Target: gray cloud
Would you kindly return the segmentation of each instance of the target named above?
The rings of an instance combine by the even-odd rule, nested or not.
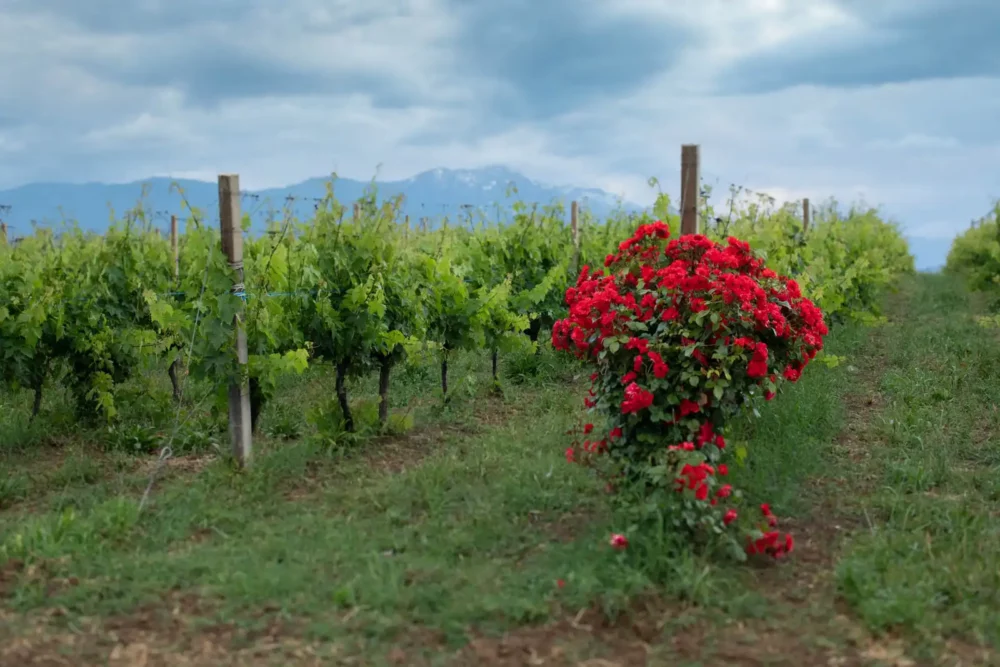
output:
[[[468,76],[487,77],[498,83],[498,92],[491,101],[494,114],[507,123],[547,118],[599,100],[609,99],[633,91],[675,63],[694,38],[686,29],[633,17],[605,15],[598,9],[600,3],[577,0],[510,0],[506,2],[464,2],[453,0],[464,27],[459,46],[462,70]]]
[[[741,61],[727,71],[717,83],[718,90],[727,93],[765,93],[799,85],[849,87],[964,77],[1000,77],[1000,42],[996,38],[996,28],[1000,23],[1000,4],[994,0],[951,0],[933,3],[916,0],[908,4],[867,0],[842,0],[841,4],[866,23],[869,29],[866,34],[832,35],[781,47]]]
[[[394,77],[392,73],[331,71],[327,68],[309,63],[300,64],[276,59],[272,55],[255,51],[252,44],[222,44],[205,42],[191,45],[178,44],[169,50],[161,50],[156,58],[141,58],[100,62],[92,65],[90,71],[124,86],[169,88],[182,92],[190,105],[211,109],[227,100],[236,98],[299,96],[319,96],[357,92],[369,96],[377,107],[402,108],[419,101],[419,91],[414,91],[405,79]]]
[[[145,90],[167,88],[184,94],[186,104],[211,110],[230,99],[264,97],[363,94],[377,107],[402,108],[413,105],[447,103],[449,96],[476,110],[478,118],[467,125],[467,137],[524,122],[548,118],[589,103],[631,92],[674,63],[693,38],[688,30],[630,16],[606,15],[595,2],[513,0],[507,3],[418,0],[395,0],[367,6],[354,2],[317,3],[306,0],[232,0],[204,5],[196,0],[128,2],[121,0],[15,0],[5,11],[50,22],[55,33],[65,24],[96,48],[74,52],[71,65],[109,85]],[[49,49],[35,54],[34,63],[40,70],[53,62],[67,65],[67,53]]]
[[[35,34],[12,34],[5,50],[22,55],[19,84],[30,88],[34,73],[71,68],[106,85],[149,90],[168,88],[183,94],[188,104],[212,109],[225,100],[237,98],[365,94],[378,106],[401,108],[425,100],[436,88],[427,84],[439,76],[435,53],[424,40],[434,41],[437,24],[446,22],[433,4],[420,0],[389,0],[367,9],[348,1],[319,3],[308,0],[228,0],[206,4],[195,0],[130,2],[121,0],[14,0],[0,12],[24,22]],[[72,34],[76,49],[51,39],[52,34]],[[438,97],[445,86],[436,86]]]

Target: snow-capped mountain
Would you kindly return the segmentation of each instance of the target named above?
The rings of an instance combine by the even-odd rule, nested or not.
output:
[[[490,220],[505,219],[513,202],[517,200],[544,205],[560,200],[567,208],[574,199],[600,219],[620,206],[627,211],[642,210],[640,206],[622,201],[620,197],[597,188],[545,185],[502,166],[489,166],[476,169],[431,169],[404,180],[376,182],[379,199],[405,195],[404,212],[414,221],[427,217],[431,226],[436,226],[445,215],[453,220],[480,213]],[[83,183],[35,183],[0,192],[0,204],[11,207],[3,216],[15,235],[30,233],[32,220],[44,225],[57,225],[62,220],[77,220],[84,229],[103,231],[108,225],[110,204],[118,215],[135,206],[145,187],[147,191],[144,207],[164,229],[172,213],[182,217],[181,196],[169,188],[175,180],[168,177],[156,177],[125,184]],[[294,200],[293,211],[301,219],[307,219],[313,211],[316,200],[324,196],[328,178],[315,178],[291,186],[248,192],[243,199],[243,211],[251,213],[256,229],[265,223],[269,210],[281,211],[290,196]],[[177,180],[189,203],[214,218],[217,214],[217,183],[192,180]],[[341,202],[354,201],[362,195],[368,182],[342,178],[335,181],[335,193]]]

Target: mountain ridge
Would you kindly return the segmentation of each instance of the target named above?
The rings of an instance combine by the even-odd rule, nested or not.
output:
[[[137,204],[144,185],[150,185],[150,195],[145,208],[151,213],[155,226],[167,232],[170,214],[177,215],[183,231],[184,217],[179,194],[169,192],[171,184],[177,182],[185,191],[189,202],[202,210],[209,220],[217,220],[217,183],[195,179],[155,176],[125,183],[83,182],[36,182],[0,191],[0,219],[8,224],[12,238],[31,234],[31,220],[38,220],[43,226],[57,226],[63,219],[76,220],[85,230],[103,232],[109,224],[109,202],[119,217]],[[505,204],[501,212],[509,213],[509,204],[516,200],[544,205],[560,199],[567,207],[574,198],[598,219],[603,219],[617,207],[620,199],[624,212],[640,211],[646,208],[618,197],[599,188],[544,184],[502,165],[490,165],[473,169],[452,169],[441,167],[424,171],[404,179],[376,181],[380,200],[403,193],[406,197],[403,209],[414,224],[422,217],[429,217],[429,227],[435,228],[444,214],[453,220],[467,216],[461,204],[471,204],[493,222],[497,216],[495,200]],[[265,228],[269,201],[280,219],[286,196],[290,194],[298,198],[291,212],[303,221],[312,216],[316,198],[322,197],[330,177],[314,177],[290,185],[252,190],[242,201],[242,210],[251,212],[254,232]],[[929,270],[943,266],[950,242],[907,233],[911,253],[916,257],[918,269]],[[356,201],[371,182],[337,177],[334,192],[342,202]],[[511,181],[517,186],[519,194],[506,198],[505,191]]]
[[[576,200],[598,218],[603,218],[620,206],[625,211],[639,211],[645,208],[598,188],[542,184],[500,164],[473,169],[452,169],[440,167],[424,171],[405,179],[364,181],[338,177],[334,182],[334,192],[341,202],[355,202],[374,181],[379,201],[400,195],[404,196],[403,213],[414,221],[427,216],[432,227],[446,215],[451,219],[466,218],[470,207],[481,212],[489,220],[508,218],[511,204],[516,200],[544,205],[560,201],[568,208],[570,201]],[[44,226],[56,226],[65,221],[75,221],[85,230],[99,232],[106,230],[110,221],[109,205],[118,217],[137,205],[145,189],[147,193],[143,206],[159,228],[167,229],[170,215],[177,215],[183,228],[183,199],[212,219],[217,219],[217,183],[195,179],[153,176],[124,183],[84,182],[36,182],[0,191],[0,203],[3,219],[17,236],[30,233],[33,220]],[[280,215],[288,197],[294,197],[292,213],[301,220],[311,217],[316,200],[323,197],[331,177],[315,177],[285,186],[247,190],[242,200],[242,211],[251,213],[252,229],[259,230],[265,227],[270,207]],[[518,193],[506,196],[511,183]],[[184,192],[184,198],[172,186],[176,183]]]

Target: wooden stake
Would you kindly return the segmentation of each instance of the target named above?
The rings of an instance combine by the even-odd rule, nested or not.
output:
[[[810,204],[808,198],[803,198],[803,231],[808,230],[810,223]]]
[[[233,324],[237,335],[236,346],[237,360],[239,367],[239,378],[231,383],[229,389],[229,422],[233,453],[240,467],[247,467],[251,461],[252,448],[251,415],[247,378],[248,350],[247,338],[242,310],[235,315]],[[232,292],[241,296],[241,300],[245,299],[243,256],[243,245],[241,224],[239,178],[236,174],[218,176],[218,185],[222,248],[235,275]]]
[[[7,223],[0,223],[0,242],[7,243],[8,237],[7,230],[8,232]]]
[[[697,234],[699,229],[698,210],[700,195],[700,154],[699,145],[682,145],[681,158],[681,235]]]
[[[178,226],[176,215],[171,215],[171,219],[170,236],[172,253],[174,265],[174,275],[175,281],[179,280],[179,249]]]
[[[571,201],[571,228],[572,240],[574,251],[571,268],[572,276],[574,280],[579,270],[578,264],[579,262],[580,246],[579,223],[579,209],[577,201]]]
[[[360,204],[356,201],[353,206],[353,219],[356,221],[360,219]]]

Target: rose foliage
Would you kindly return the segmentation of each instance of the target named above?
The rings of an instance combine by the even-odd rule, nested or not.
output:
[[[726,482],[732,455],[725,438],[727,423],[747,405],[761,398],[772,400],[781,381],[797,382],[804,368],[822,348],[827,329],[821,310],[801,294],[797,283],[768,269],[747,243],[731,237],[724,246],[698,234],[669,240],[669,227],[663,222],[642,225],[605,260],[605,271],[584,266],[575,285],[565,292],[570,315],[553,326],[553,347],[573,353],[596,367],[585,403],[590,416],[581,436],[567,451],[567,459],[597,467],[610,477],[609,489],[626,487],[672,522],[675,530],[700,543],[721,536],[738,557],[762,553],[780,559],[793,549],[792,536],[777,531],[777,520],[766,503],[748,513],[738,506],[743,495]]]

